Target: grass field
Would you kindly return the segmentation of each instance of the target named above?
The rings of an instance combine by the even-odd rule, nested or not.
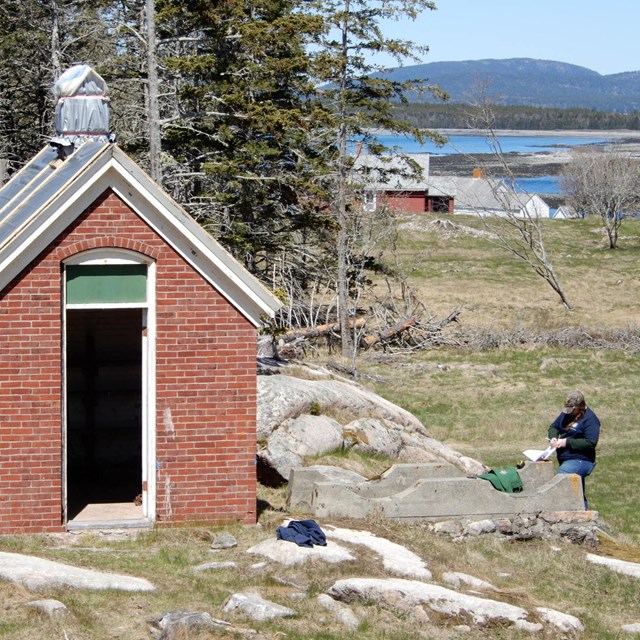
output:
[[[526,448],[544,448],[547,427],[559,412],[566,392],[579,387],[602,422],[602,434],[598,449],[598,465],[587,486],[591,504],[613,528],[640,543],[640,521],[636,510],[640,500],[640,380],[638,328],[640,324],[640,220],[624,221],[618,250],[609,250],[597,220],[543,221],[546,250],[574,310],[565,309],[556,293],[526,265],[520,262],[485,236],[477,236],[472,231],[487,231],[482,221],[475,217],[453,217],[457,229],[449,232],[431,224],[433,217],[405,218],[401,223],[400,259],[415,291],[431,313],[440,318],[456,307],[462,310],[457,324],[444,330],[451,335],[514,334],[522,337],[524,343],[480,350],[446,347],[406,355],[396,354],[362,361],[360,367],[384,377],[387,382],[374,385],[377,392],[416,414],[435,437],[491,466],[517,462]],[[533,335],[557,335],[567,329],[584,336],[619,335],[617,348],[574,348],[526,340]]]
[[[640,304],[640,221],[624,223],[619,251],[609,251],[595,221],[546,222],[549,254],[575,311],[565,311],[555,294],[539,279],[488,240],[464,229],[483,229],[479,219],[454,218],[460,229],[454,233],[432,229],[427,216],[404,220],[398,257],[409,281],[431,314],[440,318],[457,306],[461,309],[460,322],[445,329],[448,336],[502,332],[524,336],[571,327],[590,335],[619,330],[620,348],[576,348],[529,342],[484,349],[444,347],[408,354],[375,352],[362,355],[358,370],[382,377],[383,383],[362,377],[362,383],[417,415],[434,437],[492,466],[518,462],[524,449],[544,447],[547,424],[559,413],[566,390],[580,388],[603,423],[596,470],[587,483],[590,501],[611,537],[604,538],[599,552],[640,562],[640,489],[640,373],[637,344],[633,338]],[[228,620],[247,633],[184,633],[184,639],[227,638],[344,640],[367,638],[385,640],[487,638],[514,640],[532,635],[498,625],[459,633],[452,624],[420,624],[410,615],[364,603],[353,605],[362,622],[357,631],[347,631],[317,605],[315,598],[342,577],[386,575],[374,555],[339,566],[311,565],[294,568],[252,568],[259,559],[244,552],[252,545],[271,536],[284,517],[285,491],[260,488],[260,498],[270,505],[261,513],[259,527],[191,528],[150,531],[133,540],[114,541],[94,533],[63,540],[50,536],[0,537],[0,550],[29,553],[77,565],[145,577],[158,586],[157,593],[141,594],[54,589],[33,593],[10,583],[0,583],[0,638],[15,640],[106,640],[146,640],[150,637],[149,620],[171,610],[207,611],[215,618]],[[436,579],[445,571],[460,571],[488,581],[500,589],[499,598],[531,609],[544,605],[577,616],[585,626],[584,640],[613,640],[621,637],[620,626],[640,622],[640,581],[585,563],[587,549],[560,541],[503,542],[487,538],[458,543],[432,534],[423,526],[375,520],[332,524],[365,529],[404,545],[424,558]],[[258,623],[224,612],[224,602],[231,593],[254,589],[267,598],[299,611],[295,618]],[[38,598],[56,598],[68,605],[70,615],[51,621],[25,606]],[[211,555],[209,539],[225,530],[236,536],[239,547]],[[237,562],[237,568],[194,574],[192,566],[212,560]],[[379,472],[389,461],[363,458],[343,461]],[[325,462],[341,463],[338,455]],[[562,637],[544,633],[535,637]]]

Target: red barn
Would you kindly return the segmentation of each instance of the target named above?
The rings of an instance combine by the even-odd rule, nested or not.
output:
[[[378,156],[371,154],[362,154],[357,156],[354,163],[355,182],[360,183],[364,210],[373,212],[380,207],[387,207],[393,211],[405,213],[439,212],[452,213],[452,207],[449,202],[429,195],[428,185],[429,177],[429,153]]]
[[[0,190],[0,533],[57,531],[94,526],[132,526],[192,522],[256,522],[256,339],[262,316],[274,314],[279,302],[168,196],[109,139],[105,125],[95,127],[96,114],[107,111],[100,77],[84,65],[62,75],[72,89],[62,96],[57,114],[58,136]],[[73,92],[80,87],[82,103],[74,106]]]

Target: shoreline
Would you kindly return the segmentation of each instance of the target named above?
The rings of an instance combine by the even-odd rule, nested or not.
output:
[[[430,155],[430,173],[435,176],[455,175],[461,176],[471,175],[475,168],[482,168],[486,175],[504,176],[506,172],[525,178],[548,176],[557,176],[561,173],[563,166],[571,160],[573,151],[571,147],[558,146],[556,149],[536,152],[509,152],[498,156],[492,153],[474,154],[462,154]],[[545,131],[497,130],[492,133],[496,136],[532,136],[591,138],[597,137],[606,141],[595,145],[585,145],[581,148],[599,148],[608,151],[616,149],[636,157],[640,157],[640,131],[621,130],[593,131]],[[487,135],[487,131],[448,129],[449,135]],[[440,130],[444,135],[446,130]]]

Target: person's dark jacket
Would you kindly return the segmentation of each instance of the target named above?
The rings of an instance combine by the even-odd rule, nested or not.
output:
[[[326,536],[317,523],[313,520],[304,520],[300,521],[292,520],[285,526],[279,526],[276,530],[276,538],[287,541],[293,542],[299,546],[306,547],[311,547],[315,545],[326,546]]]
[[[549,438],[567,439],[566,447],[557,449],[556,453],[559,463],[573,459],[584,460],[595,463],[596,457],[596,448],[600,433],[600,421],[593,411],[587,407],[583,415],[578,420],[571,414],[561,413],[549,427],[548,434]]]

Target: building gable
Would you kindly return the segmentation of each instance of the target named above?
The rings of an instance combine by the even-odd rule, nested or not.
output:
[[[142,219],[206,279],[255,326],[259,326],[263,315],[272,316],[280,305],[276,299],[129,158],[113,144],[86,143],[63,161],[46,148],[0,191],[0,291],[106,190],[111,189]]]

